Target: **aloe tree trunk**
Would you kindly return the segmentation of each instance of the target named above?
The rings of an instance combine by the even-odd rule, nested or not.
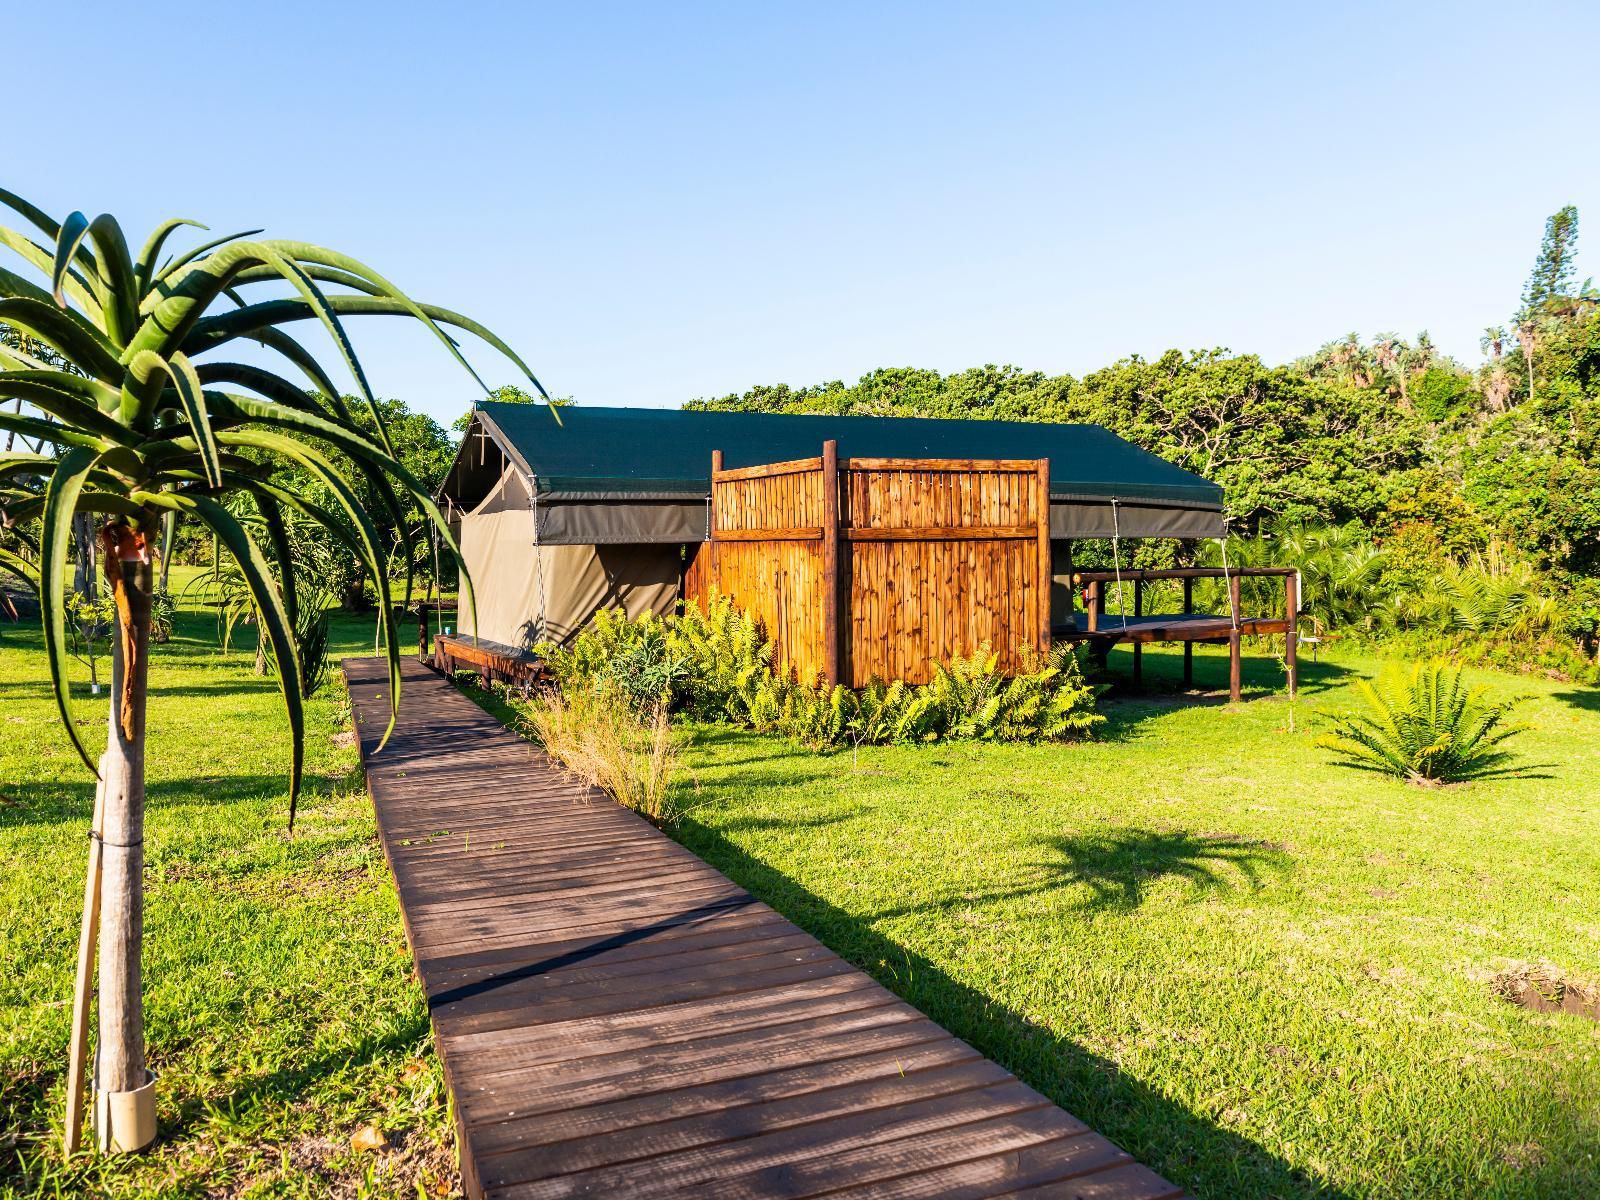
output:
[[[103,871],[100,946],[98,1088],[112,1092],[134,1091],[146,1082],[141,973],[145,783],[145,727],[153,570],[144,536],[122,526],[122,537],[105,537],[106,565],[118,603],[117,635],[114,640],[107,748],[100,761],[103,802]]]

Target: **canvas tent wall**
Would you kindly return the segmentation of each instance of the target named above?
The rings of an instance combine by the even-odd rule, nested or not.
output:
[[[678,545],[539,544],[532,490],[518,471],[505,471],[481,503],[459,518],[458,540],[476,590],[476,626],[469,606],[458,614],[462,631],[519,648],[544,640],[566,644],[599,609],[624,608],[630,617],[671,611],[679,592],[682,558]]]
[[[543,405],[485,403],[478,406],[442,492],[458,518],[484,609],[483,635],[518,644],[491,631],[515,632],[538,622],[539,596],[536,566],[543,561],[546,621],[568,632],[586,620],[585,604],[621,604],[633,611],[668,609],[668,579],[680,579],[685,550],[691,557],[706,538],[711,452],[721,449],[729,469],[809,457],[824,440],[836,440],[841,458],[1048,459],[1050,464],[1049,525],[1056,559],[1053,607],[1064,618],[1069,599],[1067,545],[1076,538],[1221,537],[1225,529],[1221,488],[1096,426],[996,421],[568,407],[557,418]],[[579,548],[555,565],[559,547]],[[490,524],[496,511],[521,515]]]

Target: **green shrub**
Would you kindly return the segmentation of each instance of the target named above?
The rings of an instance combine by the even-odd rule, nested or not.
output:
[[[580,687],[595,690],[614,689],[636,712],[664,704],[669,707],[682,701],[690,687],[689,661],[670,643],[667,623],[655,614],[646,614],[635,622],[620,610],[600,610],[590,625],[565,649],[546,642],[535,648],[568,695]]]
[[[331,663],[329,655],[330,633],[330,610],[338,604],[338,595],[323,587],[316,587],[297,596],[297,611],[293,631],[300,668],[301,695],[308,699],[318,691],[326,680]],[[275,673],[277,669],[276,657],[268,640],[262,638],[261,647],[262,659],[267,670]]]
[[[150,641],[157,644],[167,644],[172,636],[177,609],[177,602],[168,590],[158,590],[152,594]]]
[[[1335,731],[1318,739],[1318,744],[1362,766],[1422,784],[1450,783],[1500,773],[1513,756],[1497,747],[1529,726],[1508,723],[1506,717],[1522,698],[1486,703],[1486,688],[1465,686],[1460,673],[1437,661],[1414,665],[1405,677],[1391,678],[1378,688],[1365,679],[1357,682],[1373,715],[1349,715],[1337,720]]]
[[[1077,657],[1063,648],[1036,670],[1007,679],[990,651],[936,666],[934,680],[922,687],[874,681],[859,693],[844,687],[799,682],[772,670],[773,650],[756,620],[734,608],[729,598],[714,595],[704,609],[690,602],[679,615],[628,620],[621,612],[604,612],[565,649],[547,644],[538,648],[569,700],[580,692],[618,694],[637,713],[661,705],[683,709],[699,719],[724,721],[759,731],[780,733],[809,748],[970,738],[1011,741],[1058,740],[1087,735],[1103,718],[1094,713],[1096,690],[1085,682]]]

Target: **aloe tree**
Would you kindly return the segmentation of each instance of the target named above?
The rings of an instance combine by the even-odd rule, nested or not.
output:
[[[170,239],[192,220],[163,221],[134,255],[113,217],[73,214],[58,222],[15,194],[0,190],[0,204],[32,227],[28,234],[0,225],[0,243],[16,255],[18,272],[0,267],[0,321],[24,336],[0,347],[0,400],[22,403],[0,409],[0,430],[38,449],[0,453],[0,509],[14,549],[0,549],[0,563],[29,575],[39,591],[49,672],[65,732],[98,781],[97,803],[103,863],[98,1071],[102,1091],[131,1092],[147,1081],[140,995],[145,729],[154,546],[169,515],[206,526],[239,565],[275,656],[291,733],[288,819],[291,825],[301,780],[304,734],[296,643],[297,591],[285,522],[290,512],[317,522],[361,561],[375,586],[390,675],[391,731],[400,693],[399,661],[386,553],[350,479],[364,476],[395,528],[404,528],[400,496],[406,493],[427,513],[458,565],[460,555],[428,491],[397,460],[343,320],[353,315],[399,315],[419,321],[471,373],[447,326],[474,334],[510,358],[544,392],[511,348],[466,316],[411,300],[381,275],[351,257],[304,242],[256,239],[259,230],[209,240],[163,258]],[[77,732],[69,690],[65,571],[74,516],[92,513],[116,614],[108,738],[97,767]],[[322,325],[351,377],[371,424],[359,423],[321,362],[284,328],[303,321]],[[296,468],[323,482],[336,503],[322,508],[274,480],[280,468]],[[246,493],[260,518],[242,522],[223,501]]]

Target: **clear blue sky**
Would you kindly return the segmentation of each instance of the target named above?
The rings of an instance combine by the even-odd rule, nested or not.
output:
[[[892,364],[953,370],[990,361],[1079,374],[1128,354],[1224,345],[1282,362],[1346,332],[1429,330],[1446,350],[1475,363],[1479,330],[1513,309],[1548,213],[1574,202],[1587,222],[1579,272],[1600,275],[1600,182],[1594,66],[1600,7],[1591,5],[1011,4],[533,4],[413,3],[130,4],[20,6],[6,16],[8,129],[3,182],[54,212],[113,210],[136,238],[167,214],[321,242],[360,256],[419,297],[468,311],[517,345],[553,391],[589,404],[667,405],[765,382],[814,383]],[[376,387],[448,420],[471,402],[473,385],[419,329],[369,320],[354,329]],[[486,349],[474,354],[492,384],[513,377]]]

